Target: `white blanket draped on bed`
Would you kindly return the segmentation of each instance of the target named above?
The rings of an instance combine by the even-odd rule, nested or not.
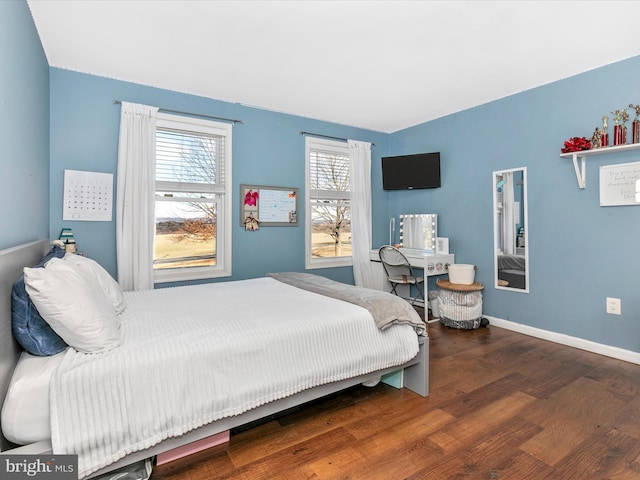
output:
[[[418,353],[418,338],[410,325],[398,325],[380,332],[366,310],[358,306],[302,290],[269,277],[242,281],[126,293],[127,308],[122,317],[122,345],[112,351],[101,354],[81,354],[70,348],[52,378],[51,391],[52,445],[55,454],[75,453],[79,454],[79,474],[81,478],[131,453],[224,417],[236,415],[263,404],[318,385],[405,363]]]

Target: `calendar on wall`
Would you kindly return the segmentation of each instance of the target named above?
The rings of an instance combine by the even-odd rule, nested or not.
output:
[[[113,174],[70,170],[64,170],[64,187],[63,220],[90,221],[112,221],[113,186]]]

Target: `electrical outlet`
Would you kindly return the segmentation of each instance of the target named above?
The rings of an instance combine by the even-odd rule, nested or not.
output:
[[[609,314],[621,315],[621,300],[617,298],[607,297],[606,298],[606,312]]]

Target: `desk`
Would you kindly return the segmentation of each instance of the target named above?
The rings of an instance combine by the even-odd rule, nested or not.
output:
[[[428,301],[428,277],[446,274],[448,273],[448,265],[455,263],[455,254],[444,254],[418,249],[409,249],[401,248],[401,250],[407,258],[412,267],[419,268],[424,270],[424,292],[425,300]],[[383,291],[390,291],[391,289],[379,256],[378,249],[374,250],[370,250],[370,259],[372,263],[374,277],[376,283],[374,288]],[[425,306],[425,316],[428,315],[426,304]],[[408,290],[409,286],[404,289]],[[402,293],[401,289],[398,293]]]

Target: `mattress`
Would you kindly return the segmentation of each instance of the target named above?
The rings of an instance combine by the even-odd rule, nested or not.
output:
[[[83,477],[118,460],[128,453],[147,448],[167,438],[178,436],[215,420],[240,414],[253,408],[316,386],[403,364],[418,353],[418,336],[411,325],[396,325],[383,331],[378,329],[371,314],[362,307],[290,286],[271,278],[248,280],[125,293],[127,308],[121,318],[122,341],[118,348],[101,355],[86,355],[69,348],[51,379],[51,439],[55,454],[75,453],[79,455],[79,478]]]
[[[51,376],[63,359],[64,352],[51,356],[35,356],[23,351],[20,357],[12,377],[2,409],[1,423],[4,436],[10,441],[19,445],[24,445],[50,439],[51,434],[49,400],[49,389]]]

